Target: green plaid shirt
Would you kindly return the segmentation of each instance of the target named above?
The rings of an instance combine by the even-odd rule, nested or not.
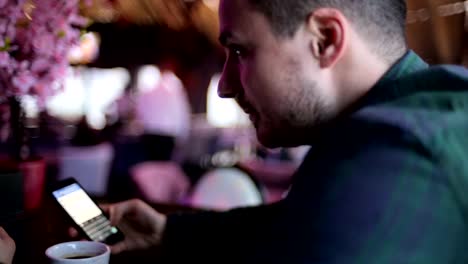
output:
[[[181,257],[179,252],[187,252],[190,260],[225,263],[389,263],[413,263],[417,264],[468,263],[468,70],[455,66],[429,66],[410,50],[356,106],[352,112],[325,129],[311,141],[312,149],[297,172],[293,186],[287,198],[278,204],[256,208],[239,209],[226,213],[209,213],[170,216],[164,238],[166,250],[173,258]]]

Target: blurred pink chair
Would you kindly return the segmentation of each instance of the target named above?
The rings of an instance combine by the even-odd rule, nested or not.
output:
[[[240,170],[235,168],[221,168],[210,171],[204,175],[202,177],[195,186],[188,200],[191,207],[222,211],[238,207],[256,206],[262,204],[262,195],[253,181],[247,174]]]
[[[310,148],[309,146],[303,146],[299,147],[286,149],[291,157],[291,160],[285,160],[265,159],[255,158],[242,161],[238,164],[239,167],[250,174],[259,184],[265,203],[274,203],[286,197],[289,191],[292,182],[293,176],[295,172],[308,152]]]
[[[150,161],[137,164],[130,169],[130,173],[133,180],[144,199],[150,202],[157,203],[170,203],[168,204],[182,203],[187,194],[190,184],[189,180],[183,171],[182,171],[177,163],[170,161]]]
[[[240,163],[239,166],[257,180],[261,187],[262,196],[264,197],[265,203],[273,203],[282,199],[286,196],[291,184],[293,174],[297,168],[297,165],[291,162],[279,162],[281,161],[266,162],[260,159],[251,159]]]
[[[107,191],[110,168],[111,163],[114,156],[114,149],[110,144],[105,142],[94,146],[65,146],[60,149],[59,154],[60,165],[58,179],[62,179],[71,177],[75,178],[92,196],[102,197],[106,195]]]

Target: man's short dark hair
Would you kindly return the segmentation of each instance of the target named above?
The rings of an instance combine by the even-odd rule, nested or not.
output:
[[[292,36],[313,10],[322,7],[331,7],[340,10],[351,22],[360,34],[370,44],[372,49],[379,55],[391,61],[401,56],[406,49],[405,27],[406,17],[406,5],[405,0],[248,0],[251,6],[256,10],[264,14],[270,22],[271,26],[275,33],[282,36]]]

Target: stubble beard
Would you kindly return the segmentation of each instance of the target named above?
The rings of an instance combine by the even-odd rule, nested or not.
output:
[[[264,129],[268,131],[261,133],[262,127],[257,127],[261,134],[259,136],[261,143],[268,147],[294,147],[307,144],[311,141],[313,136],[320,128],[324,124],[331,120],[334,116],[331,105],[320,91],[316,81],[314,81],[302,82],[302,87],[288,94],[280,104],[280,110],[277,116],[271,116],[266,120],[262,121],[263,125],[267,126],[269,122],[272,126]]]

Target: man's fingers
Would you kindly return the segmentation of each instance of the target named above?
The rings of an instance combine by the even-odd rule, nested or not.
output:
[[[68,230],[68,234],[71,238],[75,238],[79,236],[79,233],[75,228],[71,227]]]
[[[0,227],[0,239],[3,240],[8,239],[10,238],[6,231],[2,228],[4,227]]]
[[[72,227],[71,226],[68,230],[68,234],[70,238],[75,239],[79,239],[81,241],[88,241],[87,239],[83,238],[80,234],[78,230]]]
[[[111,205],[112,204],[99,204],[99,206],[105,213],[109,213],[109,209]]]
[[[115,226],[119,224],[124,216],[132,213],[136,211],[138,207],[138,204],[142,202],[141,201],[135,199],[127,201],[126,201],[111,205],[108,206],[108,211],[111,223],[111,225]]]
[[[16,247],[15,241],[11,238],[3,227],[0,227],[0,242],[2,241],[7,243],[7,245],[10,245],[13,249],[13,251]]]
[[[120,253],[128,250],[128,246],[126,242],[127,241],[123,241],[121,242],[120,242],[111,246],[110,246],[112,255],[113,254],[118,254]]]

